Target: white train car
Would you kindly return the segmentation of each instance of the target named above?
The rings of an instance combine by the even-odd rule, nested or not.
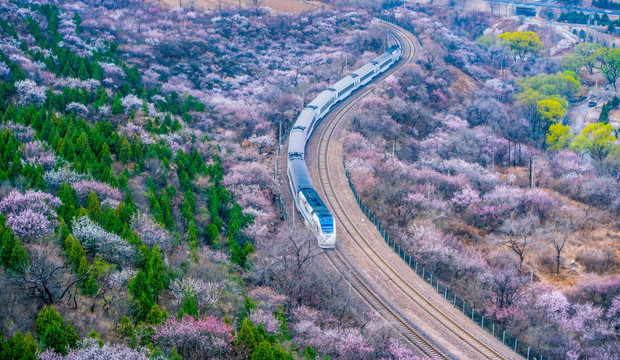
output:
[[[379,75],[388,69],[402,57],[402,48],[398,45],[393,45],[383,54],[333,85],[322,92],[304,108],[293,126],[289,139],[287,172],[289,179],[289,185],[299,212],[305,224],[315,235],[321,248],[334,248],[336,244],[336,226],[332,215],[315,190],[305,163],[305,147],[316,126],[329,112],[334,106],[345,99],[358,89],[366,85]]]

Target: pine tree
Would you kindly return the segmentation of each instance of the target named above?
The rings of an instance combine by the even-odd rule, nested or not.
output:
[[[256,346],[256,340],[252,329],[253,325],[249,322],[247,318],[244,318],[243,322],[238,334],[237,339],[237,344],[248,349],[250,352],[253,351]]]
[[[76,215],[77,209],[79,205],[79,199],[76,191],[72,188],[70,184],[63,182],[59,190],[59,197],[62,203],[60,209],[60,214],[62,218],[66,221],[70,221]]]
[[[150,286],[147,274],[143,269],[140,269],[134,278],[130,281],[128,285],[129,291],[133,298],[137,301],[138,305],[138,319],[145,319],[148,313],[154,304],[152,298]]]
[[[187,293],[186,292],[182,306],[177,315],[177,318],[181,319],[183,316],[188,315],[195,317],[199,315],[196,296],[195,294]]]
[[[13,337],[7,339],[0,354],[0,359],[7,360],[37,360],[36,352],[40,351],[36,341],[29,332],[24,337],[20,331],[17,331]]]
[[[154,298],[156,302],[162,290],[166,288],[166,272],[161,251],[158,245],[159,244],[155,244],[151,251],[151,255],[149,261],[149,281],[151,288],[153,298]]]
[[[111,113],[114,115],[118,115],[123,113],[124,112],[124,108],[122,104],[121,99],[119,96],[116,96],[113,101],[113,103],[111,109]]]
[[[90,217],[94,220],[96,221],[100,221],[102,217],[101,205],[97,196],[94,192],[91,191],[88,195],[87,198],[87,206],[86,208]]]
[[[131,159],[132,155],[132,151],[130,143],[129,143],[125,137],[126,136],[121,136],[121,138],[119,142],[119,152],[118,150],[119,155],[118,157],[119,161],[125,164],[129,162]]]

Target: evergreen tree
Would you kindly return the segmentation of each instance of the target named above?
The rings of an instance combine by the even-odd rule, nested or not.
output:
[[[186,315],[189,315],[195,317],[199,316],[197,304],[197,299],[195,294],[187,293],[186,292],[182,306],[177,315],[179,319]]]
[[[132,155],[132,151],[131,146],[125,137],[126,136],[122,136],[120,140],[119,145],[118,157],[119,161],[125,164],[129,162],[131,159]]]
[[[166,273],[162,254],[158,244],[155,244],[151,251],[151,255],[149,261],[149,281],[151,288],[153,298],[154,298],[156,302],[162,290],[166,288]]]
[[[138,319],[145,319],[148,313],[154,304],[152,298],[150,286],[147,274],[143,269],[140,269],[134,278],[129,282],[128,287],[129,291],[133,298],[137,301],[138,307],[138,313],[137,315]]]
[[[102,216],[101,205],[97,196],[94,192],[91,191],[88,195],[87,198],[87,206],[86,208],[90,217],[94,220],[99,222],[102,218]]]
[[[77,209],[79,205],[79,199],[76,191],[72,188],[70,184],[63,182],[59,190],[59,197],[62,203],[60,209],[59,213],[65,221],[69,221],[73,219],[77,213]]]
[[[256,342],[255,335],[253,329],[253,325],[249,322],[247,318],[244,318],[243,322],[238,334],[237,339],[237,344],[246,348],[251,352],[253,351],[256,346]]]
[[[123,113],[124,112],[124,108],[121,101],[121,99],[118,95],[114,98],[113,103],[111,109],[111,113],[114,115],[118,115]]]
[[[35,324],[35,329],[40,338],[40,341],[42,349],[51,349],[66,356],[66,354],[69,348],[75,347],[79,338],[78,337],[73,327],[62,318],[55,310],[53,306],[49,307],[45,306],[38,315]]]
[[[24,337],[20,331],[17,331],[15,335],[7,340],[0,352],[0,359],[7,360],[36,360],[37,358],[36,354],[39,349],[36,341],[29,332]]]
[[[0,264],[12,271],[20,273],[27,267],[29,260],[27,251],[23,246],[20,239],[15,236],[11,228],[6,225],[6,218],[0,213]]]

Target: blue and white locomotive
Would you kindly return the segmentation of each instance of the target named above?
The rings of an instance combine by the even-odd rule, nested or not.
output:
[[[287,171],[289,179],[289,184],[298,209],[307,227],[317,236],[319,248],[334,248],[336,243],[336,229],[333,217],[315,190],[304,159],[306,145],[313,131],[317,125],[335,105],[348,97],[351,93],[367,84],[377,76],[384,72],[400,59],[402,55],[402,49],[400,45],[393,45],[383,54],[322,92],[302,110],[291,131],[289,139]]]

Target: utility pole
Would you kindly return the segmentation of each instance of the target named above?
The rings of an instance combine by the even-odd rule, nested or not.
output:
[[[530,174],[529,185],[530,189],[532,189],[534,185],[534,156],[531,156],[529,164],[529,170]]]

